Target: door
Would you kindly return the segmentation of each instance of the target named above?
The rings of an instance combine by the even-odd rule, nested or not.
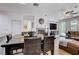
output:
[[[13,35],[17,34],[21,34],[21,21],[19,20],[12,20],[12,33]]]

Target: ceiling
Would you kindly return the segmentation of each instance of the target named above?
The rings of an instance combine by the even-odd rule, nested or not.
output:
[[[55,18],[59,18],[63,17],[65,9],[68,8],[73,9],[73,7],[77,5],[77,6],[79,6],[79,4],[77,3],[39,3],[39,6],[38,7],[34,6],[33,7],[33,3],[28,3],[24,4],[18,3],[0,3],[0,13],[3,13],[8,15],[17,17],[22,16],[27,16],[25,15],[32,16],[50,16]],[[78,12],[79,8],[79,7],[78,7],[76,9]]]

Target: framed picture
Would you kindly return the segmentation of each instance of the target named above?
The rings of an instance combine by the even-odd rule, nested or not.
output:
[[[44,24],[44,19],[42,18],[39,19],[39,24],[42,24],[40,25]]]

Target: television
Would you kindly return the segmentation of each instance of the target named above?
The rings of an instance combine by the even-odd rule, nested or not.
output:
[[[51,23],[50,24],[50,30],[56,30],[57,28],[57,24]]]

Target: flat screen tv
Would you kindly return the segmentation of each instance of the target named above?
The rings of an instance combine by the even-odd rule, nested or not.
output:
[[[57,24],[51,23],[50,24],[50,30],[56,30],[57,28]]]

